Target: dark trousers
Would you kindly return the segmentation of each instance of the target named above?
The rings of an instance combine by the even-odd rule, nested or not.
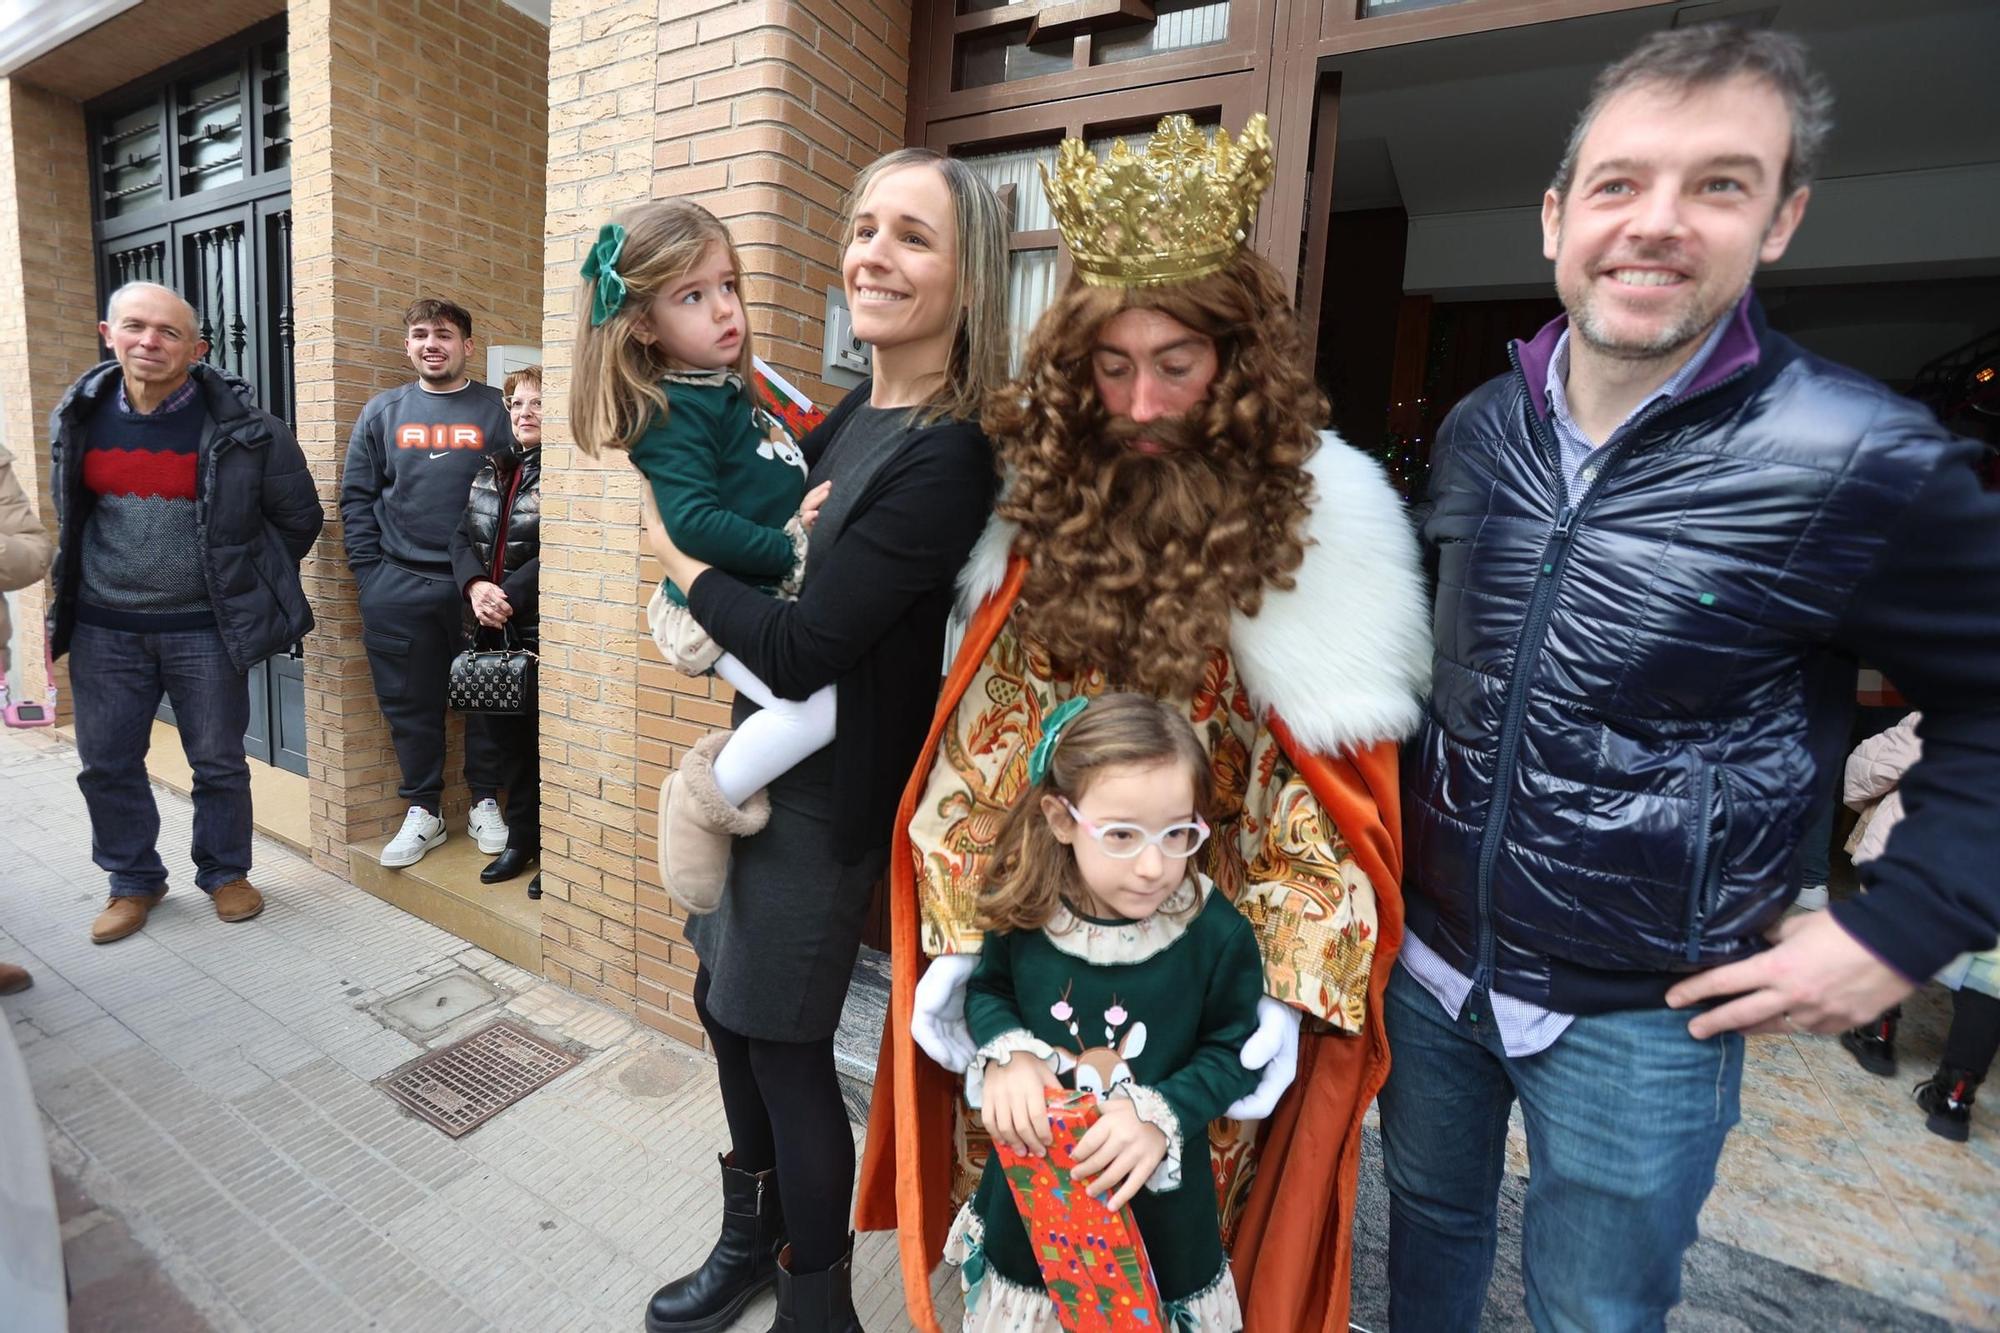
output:
[[[252,798],[244,742],[250,714],[247,675],[237,670],[214,628],[150,634],[79,624],[74,629],[69,654],[77,747],[82,766],[78,780],[91,819],[93,861],[109,875],[111,896],[143,896],[164,890],[169,874],[156,849],[160,819],[145,765],[154,718],[163,697],[171,703],[192,775],[193,825],[191,851],[198,887],[207,893],[249,874],[252,857]]]
[[[711,1039],[736,1168],[754,1173],[774,1168],[792,1254],[789,1269],[795,1273],[823,1272],[838,1262],[847,1251],[855,1164],[853,1139],[835,1069],[833,1039],[795,1043],[748,1038],[721,1025],[707,1009],[710,976],[705,966],[697,971],[693,996],[698,1016]]]
[[[2000,1048],[2000,999],[1965,986],[1954,992],[1952,1020],[1946,1038],[1943,1063],[1983,1079],[1987,1075]]]
[[[402,779],[398,794],[407,802],[439,814],[444,783],[447,679],[451,660],[463,645],[464,600],[452,576],[422,574],[385,561],[375,565],[360,588],[359,605],[364,627],[363,637],[378,700],[389,728]]]
[[[509,831],[509,846],[521,850],[539,849],[540,785],[538,718],[534,713],[518,716],[476,713],[465,715],[466,776],[475,801],[506,792],[505,817]]]

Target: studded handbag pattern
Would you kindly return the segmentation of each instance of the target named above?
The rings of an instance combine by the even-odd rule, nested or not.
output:
[[[452,661],[449,672],[447,696],[450,708],[463,712],[522,716],[537,711],[537,654],[516,643],[510,630],[505,645],[497,649],[481,648],[476,635]]]

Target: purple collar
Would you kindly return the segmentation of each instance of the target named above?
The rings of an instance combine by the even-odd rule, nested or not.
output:
[[[1686,386],[1675,402],[1690,397],[1757,363],[1762,353],[1752,315],[1754,293],[1747,291],[1727,319],[1727,328],[1700,374]],[[1551,361],[1568,322],[1565,314],[1547,323],[1532,339],[1513,343],[1537,418],[1546,422],[1550,414],[1545,386]]]

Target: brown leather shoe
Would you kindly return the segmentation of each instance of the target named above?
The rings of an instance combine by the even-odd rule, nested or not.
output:
[[[26,969],[14,964],[0,962],[0,995],[15,994],[30,988],[33,984],[33,979]]]
[[[240,922],[255,917],[264,909],[264,898],[246,879],[239,879],[220,886],[211,895],[218,920],[228,923]]]
[[[104,944],[123,939],[139,931],[146,923],[150,910],[165,895],[163,891],[143,896],[112,897],[91,926],[91,940],[97,944]]]

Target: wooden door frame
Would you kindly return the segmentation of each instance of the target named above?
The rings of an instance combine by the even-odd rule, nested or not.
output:
[[[1308,354],[1315,354],[1336,161],[1341,56],[1368,50],[1671,4],[1677,0],[1470,0],[1397,14],[1362,17],[1362,0],[1234,0],[1227,42],[1114,65],[1088,66],[1087,38],[1080,37],[1071,70],[963,92],[949,90],[953,39],[958,33],[1027,20],[1035,13],[1035,0],[969,16],[958,16],[956,0],[914,0],[906,140],[947,151],[958,145],[1038,136],[1082,123],[1142,117],[1188,106],[1217,105],[1188,97],[1187,85],[1241,79],[1255,94],[1231,97],[1223,119],[1232,130],[1257,109],[1268,113],[1278,176],[1260,215],[1254,243],[1295,290]],[[1303,245],[1290,237],[1291,225],[1301,225]]]
[[[1687,2],[1683,0],[1462,0],[1430,8],[1363,18],[1361,0],[1325,0],[1308,44],[1320,57],[1622,11]]]
[[[1273,252],[1272,259],[1296,283],[1307,355],[1316,355],[1319,308],[1324,281],[1337,146],[1340,57],[1363,51],[1671,4],[1676,0],[1471,0],[1400,14],[1361,18],[1361,0],[1326,0],[1321,4],[1301,3],[1292,8],[1278,51],[1295,54],[1274,75],[1272,123],[1279,175],[1267,212],[1275,219],[1299,218],[1306,236],[1306,264],[1300,273]]]
[[[1105,65],[1090,64],[1094,38],[1087,34],[1074,37],[1070,69],[1037,77],[957,91],[949,86],[958,36],[1028,22],[1040,6],[1034,3],[1019,3],[959,16],[955,0],[917,0],[913,6],[909,116],[910,142],[924,142],[926,127],[935,122],[1067,99],[1136,91],[1147,86],[1247,72],[1270,63],[1275,12],[1292,0],[1231,0],[1229,31],[1224,41]]]
[[[1215,109],[1226,126],[1236,126],[1261,107],[1265,89],[1252,71],[1133,88],[1060,101],[985,112],[927,125],[923,145],[950,154],[969,148],[998,148],[1067,137],[1085,138],[1150,126],[1160,118],[1176,112]],[[1058,256],[1057,290],[1068,282],[1072,261],[1053,233],[1010,233],[1010,250],[1056,248]]]

